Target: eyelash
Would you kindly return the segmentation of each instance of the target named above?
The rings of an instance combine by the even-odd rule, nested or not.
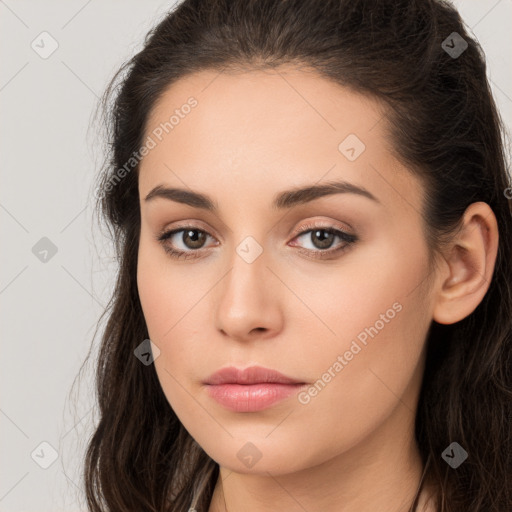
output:
[[[315,230],[320,230],[333,235],[337,236],[345,242],[345,245],[335,249],[319,250],[315,250],[299,248],[298,252],[311,258],[320,259],[327,259],[336,254],[340,254],[351,247],[358,239],[356,236],[330,226],[317,225],[313,223],[300,226],[301,231],[296,234],[294,239],[314,231]],[[201,256],[195,254],[203,251],[203,249],[194,249],[187,251],[175,250],[165,242],[175,234],[185,231],[194,231],[203,233],[210,236],[207,232],[194,226],[185,226],[171,230],[164,231],[157,235],[157,240],[162,245],[165,252],[175,259],[194,259]]]

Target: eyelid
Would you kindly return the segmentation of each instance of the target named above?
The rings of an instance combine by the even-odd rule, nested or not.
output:
[[[304,236],[316,229],[327,231],[344,241],[344,245],[335,249],[329,248],[324,250],[320,249],[308,249],[298,246],[297,251],[309,258],[314,259],[324,259],[335,258],[335,255],[340,254],[351,247],[360,238],[356,235],[351,233],[343,227],[339,227],[332,221],[326,221],[315,220],[302,223],[295,229],[292,241],[300,236]],[[191,249],[185,250],[172,248],[164,242],[178,233],[188,230],[202,232],[208,237],[215,239],[218,242],[217,238],[209,232],[209,229],[203,229],[199,224],[202,223],[195,220],[188,220],[179,223],[171,228],[165,228],[157,234],[156,239],[164,248],[167,253],[176,259],[182,258],[187,259],[192,259],[199,258],[210,247],[203,247],[196,249]]]
[[[199,230],[216,239],[222,241],[222,237],[216,234],[212,234],[210,229],[203,226],[201,221],[197,219],[189,219],[185,221],[179,221],[170,228],[166,227],[162,228],[157,235],[157,239],[167,234],[168,235],[175,232],[187,229],[194,229]],[[291,236],[296,237],[299,235],[304,234],[305,231],[317,228],[318,229],[335,229],[340,231],[348,236],[354,236],[346,229],[333,223],[334,221],[309,220],[304,222],[294,229]],[[200,251],[202,249],[199,249],[194,252]]]
[[[182,232],[189,230],[194,231],[198,231],[204,233],[208,237],[212,238],[216,240],[216,237],[209,232],[209,231],[199,227],[192,224],[188,224],[186,225],[173,227],[171,228],[165,228],[160,231],[156,234],[156,240],[163,243],[167,240],[172,237],[177,233]],[[201,247],[203,248],[192,250],[185,251],[183,252],[198,253],[206,249],[207,248]]]
[[[355,237],[355,234],[353,234],[348,230],[344,227],[338,225],[333,221],[326,221],[314,220],[312,221],[306,221],[298,226],[294,231],[294,237],[303,234],[308,231],[315,229],[336,230],[341,232],[346,235]]]
[[[209,236],[215,238],[220,241],[224,241],[223,240],[222,236],[218,235],[216,231],[212,227],[208,226],[202,221],[193,218],[173,223],[171,227],[167,226],[162,228],[157,236],[157,238],[167,233],[179,231],[187,229],[193,229],[204,232]]]

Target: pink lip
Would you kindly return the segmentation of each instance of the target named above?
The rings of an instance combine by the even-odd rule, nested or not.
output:
[[[213,374],[203,383],[207,385],[207,393],[219,403],[228,409],[238,412],[253,412],[265,409],[297,392],[305,383],[288,377],[276,371],[258,366],[253,366],[242,370],[232,367],[224,368]]]

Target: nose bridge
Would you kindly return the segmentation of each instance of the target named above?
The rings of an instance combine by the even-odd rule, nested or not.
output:
[[[233,245],[234,250],[227,257],[226,263],[230,269],[219,290],[218,301],[216,305],[216,317],[217,327],[230,336],[242,339],[250,333],[254,328],[263,328],[275,330],[280,316],[274,286],[271,282],[273,275],[268,268],[270,251],[252,235],[238,235],[241,241]],[[233,240],[238,234],[233,232]],[[262,233],[256,236],[263,237]]]
[[[258,273],[268,271],[263,263],[268,262],[268,252],[271,248],[267,246],[268,238],[268,227],[266,224],[267,220],[264,217],[265,213],[258,209],[261,208],[256,199],[254,203],[232,203],[232,217],[237,220],[229,229],[228,238],[226,246],[229,248],[230,254],[226,256],[229,260],[227,264],[234,269],[241,269],[243,274],[246,272],[250,275],[254,274],[256,268]]]
[[[264,251],[263,245],[255,238],[251,235],[249,235],[244,237],[240,243],[236,247],[235,251],[240,258],[248,265],[251,265],[259,259],[261,260],[263,258],[260,258]],[[259,237],[261,240],[262,236]]]
[[[265,287],[261,286],[267,280],[269,271],[266,266],[268,262],[268,255],[263,246],[253,235],[245,235],[239,243],[234,246],[234,250],[228,258],[229,260],[228,264],[231,269],[227,278],[228,288],[225,292],[236,296],[236,300],[243,302],[256,299],[263,292]]]

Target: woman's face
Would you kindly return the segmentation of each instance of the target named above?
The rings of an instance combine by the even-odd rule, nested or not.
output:
[[[139,180],[141,225],[137,280],[141,303],[151,340],[160,351],[155,360],[156,371],[166,398],[186,429],[216,462],[237,472],[282,474],[314,466],[365,444],[376,443],[413,429],[415,404],[422,376],[425,338],[432,319],[433,301],[427,288],[428,260],[421,215],[423,191],[420,182],[392,157],[385,138],[383,112],[378,103],[304,71],[232,73],[205,71],[186,77],[169,88],[151,113],[145,135],[148,151],[141,163]],[[254,366],[276,370],[299,384],[268,383],[268,374],[227,375],[227,383],[212,385],[211,375],[231,366],[241,370]],[[158,242],[159,234],[182,229]],[[167,252],[165,248],[181,252],[181,259]],[[337,188],[321,188],[338,182]],[[161,189],[146,199],[157,186]]]

